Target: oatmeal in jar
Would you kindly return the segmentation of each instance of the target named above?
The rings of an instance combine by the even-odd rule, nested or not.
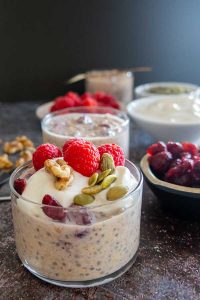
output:
[[[142,176],[138,169],[129,161],[125,162],[122,150],[116,145],[104,145],[97,148],[90,143],[73,139],[65,148],[64,157],[54,157],[59,155],[59,149],[51,148],[51,144],[39,146],[33,157],[33,164],[29,162],[14,172],[10,181],[12,193],[12,208],[15,232],[15,237],[18,254],[25,267],[35,275],[44,280],[57,285],[76,287],[92,286],[108,282],[124,273],[135,261],[139,244],[142,191]],[[43,159],[52,155],[53,159]],[[111,154],[104,152],[109,150]],[[74,159],[74,151],[77,155]],[[44,161],[44,167],[40,164]],[[33,165],[38,170],[34,170]]]
[[[106,143],[115,143],[119,145],[123,148],[126,157],[128,157],[129,147],[129,120],[125,113],[113,109],[97,108],[73,108],[71,109],[66,109],[62,111],[52,114],[47,115],[42,122],[43,142],[47,143],[53,143],[61,148],[66,140],[74,137],[79,138],[83,138],[92,142],[97,146]]]

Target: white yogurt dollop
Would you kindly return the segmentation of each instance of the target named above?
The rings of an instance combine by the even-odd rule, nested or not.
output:
[[[172,123],[193,123],[200,122],[200,99],[191,99],[188,97],[171,97],[173,98],[161,99],[156,99],[152,101],[147,102],[143,105],[138,105],[135,110],[139,116],[147,118],[146,119]]]
[[[28,179],[26,187],[22,195],[25,198],[35,203],[42,204],[42,200],[45,195],[48,194],[55,198],[62,206],[66,208],[73,204],[73,200],[76,195],[81,193],[81,191],[84,187],[88,186],[88,178],[73,170],[73,175],[74,177],[72,183],[66,189],[61,191],[56,189],[54,185],[54,177],[50,174],[43,168],[35,173]],[[117,179],[111,186],[122,184],[128,187],[129,191],[136,187],[138,183],[134,176],[130,173],[129,169],[123,166],[116,166],[114,174],[117,174]],[[110,203],[106,198],[106,194],[109,189],[106,189],[95,195],[95,201],[89,206],[97,206]],[[34,204],[31,207],[31,211],[36,213],[43,214],[42,210]],[[27,206],[27,208],[30,212],[30,203],[23,203],[24,207]]]

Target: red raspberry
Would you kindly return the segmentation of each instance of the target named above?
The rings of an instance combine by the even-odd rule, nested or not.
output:
[[[100,159],[100,155],[98,149],[90,142],[82,140],[75,140],[69,144],[65,149],[64,156],[65,161],[76,171],[80,173],[85,176],[90,176],[95,172],[96,172],[99,166]]]
[[[82,106],[86,106],[95,107],[99,104],[97,102],[94,98],[90,97],[85,97],[83,101],[82,102]]]
[[[112,107],[118,109],[120,109],[120,106],[118,102],[117,102],[115,97],[111,95],[107,94],[103,92],[96,92],[93,96],[96,100],[100,106],[107,106]]]
[[[84,100],[89,97],[90,98],[92,98],[92,94],[88,92],[86,92],[81,95],[81,99]]]
[[[75,138],[67,140],[63,146],[62,150],[63,154],[64,154],[69,145],[75,141],[81,141],[79,142],[83,141],[83,142],[85,141],[79,138]]]
[[[79,95],[76,93],[69,91],[71,92],[67,92],[65,95],[65,97],[67,97],[71,98],[74,102],[74,106],[81,106],[82,101]]]
[[[158,153],[166,150],[166,146],[164,142],[160,141],[156,142],[158,143],[152,144],[152,145],[148,147],[147,152],[149,155],[154,155]]]
[[[189,152],[190,154],[195,155],[198,153],[198,149],[196,145],[188,142],[183,142],[183,144],[182,142],[183,148],[185,152]]]
[[[26,186],[26,180],[21,178],[19,178],[15,180],[14,183],[14,188],[17,192],[17,193],[21,195],[23,192]]]
[[[57,157],[61,157],[62,155],[62,154],[59,148],[56,146],[52,144],[43,144],[39,146],[33,154],[33,160],[32,158],[33,164],[33,165],[36,171],[44,167],[44,162],[48,159],[52,159]]]
[[[125,160],[124,153],[121,147],[115,144],[105,144],[98,147],[98,149],[101,157],[103,153],[108,153],[112,155],[115,163],[115,166],[123,166],[125,164]]]
[[[56,98],[55,97],[54,103],[50,109],[51,112],[63,109],[65,108],[74,107],[76,102],[75,101],[74,99],[67,96],[60,96]]]
[[[66,212],[65,212],[63,207],[56,201],[56,199],[51,196],[47,194],[43,197],[42,204],[46,205],[43,207],[42,208],[44,213],[49,217],[55,220],[64,220],[66,216]]]

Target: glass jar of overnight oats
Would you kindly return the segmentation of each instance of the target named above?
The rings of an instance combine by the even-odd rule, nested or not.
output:
[[[134,77],[132,72],[122,71],[116,69],[113,70],[102,70],[90,71],[86,73],[86,77],[85,81],[86,89],[87,92],[94,93],[98,91],[101,91],[112,95],[116,97],[118,101],[123,103],[126,104],[131,101],[133,100]]]
[[[51,143],[56,145],[61,148],[68,139],[76,137],[79,138],[83,138],[93,143],[97,146],[108,143],[113,143],[117,144],[123,148],[126,157],[128,157],[129,151],[129,120],[127,116],[124,112],[112,108],[106,107],[77,107],[73,108],[68,108],[52,113],[48,114],[42,121],[42,125],[43,143]]]
[[[65,209],[66,218],[65,221],[56,221],[48,217],[44,212],[45,206],[35,201],[35,199],[27,199],[18,194],[13,186],[15,179],[22,178],[28,180],[35,172],[31,162],[29,162],[15,170],[10,179],[12,206],[16,245],[18,254],[24,266],[32,273],[41,279],[57,285],[69,287],[80,287],[93,286],[106,283],[116,278],[125,272],[135,261],[139,244],[141,210],[143,179],[141,173],[134,164],[126,160],[125,166],[129,169],[132,180],[134,179],[134,184],[126,196],[118,200],[112,201],[108,204],[92,206],[71,206]],[[54,215],[59,215],[61,207],[49,206],[48,207]],[[43,189],[42,182],[38,189]]]

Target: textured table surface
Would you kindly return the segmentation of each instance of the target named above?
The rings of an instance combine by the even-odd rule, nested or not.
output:
[[[78,300],[85,299],[128,299],[184,299],[188,300],[192,299],[200,299],[200,227],[198,223],[179,220],[164,213],[160,208],[159,203],[145,184],[144,191],[141,224],[141,241],[138,256],[135,264],[121,277],[110,283],[98,287],[83,289],[71,289],[58,287],[45,283],[31,275],[22,265],[17,256],[14,239],[10,202],[0,202],[0,299],[70,299]],[[0,139],[5,140],[9,140],[17,135],[24,134],[28,135],[38,145],[41,141],[40,123],[35,116],[35,109],[40,102],[28,102],[30,103],[0,104]],[[145,146],[150,142],[149,137],[139,132],[132,124],[131,133],[131,141],[130,154],[131,160],[138,162],[144,153]],[[9,193],[8,185],[0,189],[0,195],[5,195]]]

